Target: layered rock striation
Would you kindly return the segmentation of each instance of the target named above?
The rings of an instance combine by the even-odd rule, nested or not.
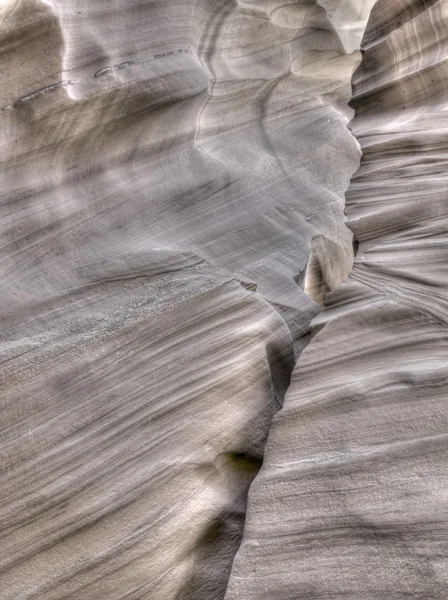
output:
[[[0,599],[52,600],[257,600],[314,598],[446,600],[447,594],[446,490],[447,306],[447,211],[446,196],[448,9],[446,0],[378,0],[367,23],[374,1],[350,0],[162,0],[8,0],[0,4],[1,79],[0,94],[1,328]],[[293,365],[308,341],[312,318],[313,340]],[[352,231],[358,253],[353,265]]]
[[[344,224],[344,193],[359,162],[360,150],[348,128],[350,79],[360,57],[357,51],[371,3],[248,1],[139,1],[9,0],[0,5],[2,67],[0,92],[1,172],[1,376],[2,388],[0,597],[4,599],[210,600],[224,597],[232,561],[241,539],[248,488],[259,468],[272,415],[280,408],[295,360],[325,292],[347,276],[353,261],[351,234]]]
[[[360,246],[349,278],[325,297],[325,308],[313,324],[314,337],[296,365],[282,411],[275,416],[269,436],[264,464],[250,491],[244,540],[235,560],[226,598],[247,600],[348,598],[352,600],[395,599],[445,599],[448,591],[448,513],[446,501],[448,452],[447,420],[448,310],[448,233],[446,157],[448,148],[448,5],[444,0],[395,2],[379,0],[373,10],[363,42],[363,62],[353,77],[354,93],[352,102],[356,115],[350,127],[362,146],[363,161],[347,192],[348,224]]]

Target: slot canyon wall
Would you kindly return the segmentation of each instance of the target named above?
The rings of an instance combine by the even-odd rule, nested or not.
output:
[[[446,600],[448,590],[446,489],[447,483],[447,206],[446,193],[448,0],[90,0],[4,0],[0,5],[1,283],[0,594],[1,600],[250,600],[320,598]]]
[[[447,598],[448,586],[448,506],[445,499],[448,482],[448,275],[448,213],[446,159],[448,146],[448,3],[379,0],[373,9],[363,43],[363,62],[353,78],[353,107],[357,113],[351,127],[363,150],[362,165],[351,181],[346,202],[348,224],[360,246],[349,278],[325,297],[325,308],[313,323],[314,336],[295,367],[283,409],[274,417],[262,470],[251,488],[244,540],[236,558],[226,599],[348,598],[352,600]]]

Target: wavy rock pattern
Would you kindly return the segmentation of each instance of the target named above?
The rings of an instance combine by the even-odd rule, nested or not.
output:
[[[2,255],[1,260],[2,445],[0,592],[1,599],[210,600],[224,596],[233,557],[240,542],[248,488],[259,467],[271,418],[280,405],[293,367],[293,343],[299,351],[319,306],[300,288],[301,284],[318,301],[350,272],[353,258],[351,234],[344,224],[344,193],[359,162],[360,149],[348,130],[350,79],[360,57],[357,47],[373,0],[366,3],[253,1],[47,0],[8,0],[0,5],[2,67],[0,93]],[[311,245],[312,261],[304,273]]]
[[[364,39],[364,61],[354,77],[354,119],[351,129],[363,147],[364,159],[347,192],[348,223],[360,245],[350,277],[325,299],[325,309],[314,322],[315,336],[298,361],[282,411],[275,416],[268,440],[264,465],[250,491],[244,540],[235,560],[226,599],[282,600],[344,598],[352,600],[395,599],[446,599],[448,592],[448,508],[445,496],[448,484],[447,381],[448,351],[448,217],[446,168],[448,144],[448,3],[444,0],[379,0],[374,8]]]

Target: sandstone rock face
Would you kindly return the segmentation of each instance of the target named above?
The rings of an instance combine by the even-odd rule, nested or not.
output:
[[[1,325],[0,600],[203,600],[329,598],[446,598],[443,486],[445,453],[446,343],[446,183],[443,168],[446,143],[446,1],[378,0],[364,37],[364,62],[355,74],[351,109],[351,78],[362,57],[358,51],[374,0],[89,0],[6,0],[0,4],[1,81],[0,94]],[[290,374],[309,337],[310,323],[325,302],[325,309],[314,321],[315,336]],[[360,245],[353,270],[352,231]],[[243,542],[248,490],[252,482]]]
[[[446,156],[448,145],[448,2],[377,1],[364,38],[364,60],[354,77],[353,107],[357,113],[351,128],[363,148],[364,159],[347,192],[348,223],[360,245],[351,276],[325,299],[325,309],[314,322],[315,335],[297,363],[282,411],[274,418],[262,470],[251,488],[243,543],[235,559],[226,599],[249,599],[348,598],[358,600],[419,598],[443,600],[448,594],[448,507],[446,501],[448,474],[447,398],[448,238]]]
[[[345,11],[333,3],[301,2],[139,1],[10,0],[1,5],[2,86],[1,105],[2,290],[1,294],[3,414],[1,511],[2,533],[0,592],[2,599],[223,599],[233,558],[241,539],[248,487],[259,468],[272,415],[280,408],[294,363],[294,345],[299,351],[319,306],[300,287],[305,287],[317,301],[350,272],[353,257],[351,234],[344,224],[344,193],[360,158],[359,146],[347,128],[351,77],[360,57],[357,51],[368,10],[348,3]],[[338,258],[336,272],[328,268],[329,250]],[[304,273],[312,243],[314,264]]]

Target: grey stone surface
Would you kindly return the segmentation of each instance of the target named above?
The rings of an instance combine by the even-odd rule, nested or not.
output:
[[[350,127],[363,148],[363,161],[347,192],[348,224],[360,245],[350,277],[325,297],[325,308],[313,323],[314,337],[297,362],[282,410],[275,416],[269,436],[264,464],[250,491],[244,538],[233,567],[226,599],[334,599],[366,600],[381,599],[445,599],[448,594],[448,506],[445,498],[448,482],[448,379],[447,179],[446,175],[448,74],[448,4],[444,1],[428,2],[379,0],[373,9],[363,43],[363,62],[355,74],[352,104],[357,114]]]
[[[7,0],[0,3],[0,172],[1,282],[0,596],[1,600],[249,600],[446,598],[446,338],[446,217],[447,1],[378,0],[367,25],[374,0],[82,0]],[[359,246],[353,269],[352,230]]]

